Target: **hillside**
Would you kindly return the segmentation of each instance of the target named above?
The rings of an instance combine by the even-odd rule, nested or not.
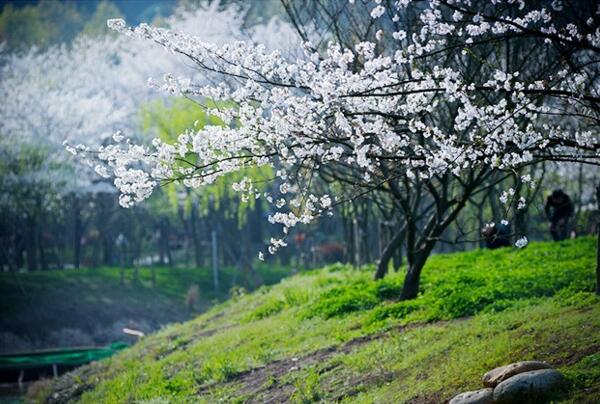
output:
[[[192,321],[164,329],[110,359],[81,368],[56,380],[39,383],[30,391],[30,398],[51,402],[79,401],[87,403],[110,402],[333,402],[435,403],[447,400],[461,391],[479,388],[481,375],[493,367],[519,360],[535,359],[547,361],[565,374],[569,383],[557,402],[586,403],[600,402],[600,299],[592,294],[596,239],[583,238],[561,243],[533,243],[524,250],[477,251],[432,257],[425,269],[421,295],[414,301],[396,302],[402,282],[402,274],[392,274],[381,281],[372,281],[370,270],[356,271],[337,264],[320,271],[305,272],[253,293],[239,296],[215,307]]]
[[[91,268],[77,270],[39,271],[31,273],[0,273],[0,352],[12,352],[43,348],[54,348],[70,346],[102,345],[117,341],[134,342],[132,338],[122,333],[122,327],[130,327],[147,332],[155,330],[165,324],[189,319],[220,301],[226,300],[235,275],[235,268],[223,268],[221,272],[221,289],[216,293],[212,286],[212,271],[207,268],[154,268],[155,283],[152,282],[153,272],[151,268],[139,268],[136,282],[134,269],[126,269],[124,283],[120,282],[120,270],[116,268]],[[258,269],[264,282],[268,284],[277,282],[289,273],[288,269],[264,266]],[[186,296],[191,285],[199,285],[197,297],[193,305],[186,305]]]

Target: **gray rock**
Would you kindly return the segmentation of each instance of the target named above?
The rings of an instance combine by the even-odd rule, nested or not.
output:
[[[486,388],[481,390],[466,392],[460,394],[451,399],[448,404],[493,404],[493,388]]]
[[[528,402],[542,403],[561,387],[564,382],[564,378],[561,373],[553,369],[541,369],[518,374],[500,383],[493,391],[493,399],[495,403],[508,404],[520,404]]]
[[[486,387],[494,387],[511,377],[518,374],[534,370],[545,369],[551,369],[551,366],[545,362],[537,361],[522,361],[499,367],[494,369],[486,373],[483,377],[483,385]]]

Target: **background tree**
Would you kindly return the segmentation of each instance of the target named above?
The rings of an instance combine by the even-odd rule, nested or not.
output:
[[[167,76],[161,88],[171,93],[194,97],[201,105],[204,98],[235,102],[238,108],[223,110],[206,106],[207,112],[220,118],[227,126],[208,126],[198,131],[191,130],[174,145],[155,142],[156,151],[144,147],[135,153],[117,144],[103,149],[100,156],[118,177],[124,207],[146,198],[160,181],[177,179],[193,189],[212,182],[220,176],[251,166],[273,166],[281,183],[279,192],[270,199],[284,202],[269,220],[282,225],[284,235],[299,223],[309,223],[336,203],[329,195],[317,195],[316,178],[344,183],[345,200],[372,192],[386,193],[405,216],[408,269],[401,298],[414,298],[418,293],[420,274],[426,260],[445,230],[455,221],[472,196],[487,189],[522,168],[550,160],[598,164],[599,143],[588,128],[597,118],[594,84],[598,65],[590,54],[596,51],[598,21],[593,17],[579,26],[575,10],[537,9],[536,5],[447,3],[442,1],[425,4],[402,2],[387,8],[377,2],[369,3],[369,18],[362,15],[363,43],[350,33],[336,35],[340,42],[320,47],[307,43],[304,57],[293,59],[265,51],[263,47],[240,43],[216,46],[190,35],[144,25],[131,29],[121,20],[110,20],[111,27],[127,35],[154,41],[171,51],[186,56],[210,78],[225,77],[228,81],[203,87],[192,80]],[[261,197],[248,177],[236,185],[237,190],[250,197]],[[197,160],[185,167],[173,164],[182,150],[196,154]],[[517,64],[513,60],[526,60],[526,54],[544,62],[540,66]],[[513,187],[500,194],[502,203],[511,203],[516,192]],[[283,239],[273,239],[269,248],[271,254],[288,243]],[[143,170],[129,166],[130,161],[147,167]],[[527,239],[519,239],[517,245],[524,246]],[[338,17],[343,10],[330,15]]]
[[[3,252],[2,266],[14,269],[27,265],[31,269],[54,267],[109,264],[119,263],[114,244],[119,234],[127,234],[139,254],[145,254],[149,244],[140,240],[154,233],[154,225],[176,237],[179,233],[175,227],[177,216],[158,208],[159,202],[141,208],[140,213],[115,210],[115,188],[110,182],[92,174],[96,167],[84,167],[64,152],[63,141],[75,144],[85,141],[88,146],[98,148],[116,131],[137,132],[136,140],[149,143],[145,133],[160,129],[151,127],[142,117],[155,107],[157,114],[171,109],[185,114],[183,104],[157,93],[147,85],[148,77],[161,75],[164,70],[193,75],[194,71],[147,42],[140,41],[132,45],[125,37],[105,36],[96,23],[108,17],[121,14],[111,3],[101,1],[91,19],[87,21],[79,37],[59,35],[35,48],[27,49],[29,42],[11,45],[2,52],[0,92],[5,102],[0,110],[0,141],[5,158],[2,164],[1,186],[3,215],[2,226]],[[256,30],[258,37],[275,37],[283,44],[290,29],[280,22],[269,22],[270,26],[259,29],[247,22],[245,11],[236,5],[220,6],[216,2],[195,7],[177,9],[176,18],[162,19],[162,24],[182,27],[200,33],[214,42],[247,38]],[[41,9],[54,3],[63,8],[63,3],[43,2],[35,7],[5,10],[2,18],[12,21],[25,12],[42,13],[50,25],[59,23],[53,14]],[[126,215],[144,216],[146,210],[154,212],[158,217],[155,223],[147,223],[149,230]],[[200,195],[199,215],[208,210],[208,195]],[[133,251],[128,251],[127,263],[140,259]],[[163,255],[169,255],[169,244],[162,240]],[[163,99],[164,107],[151,103],[152,99]],[[61,41],[71,41],[60,45],[52,44]],[[129,227],[119,223],[130,223]]]

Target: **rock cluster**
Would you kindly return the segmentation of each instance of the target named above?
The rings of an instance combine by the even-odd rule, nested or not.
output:
[[[540,403],[544,402],[564,384],[564,376],[545,362],[537,361],[523,361],[496,368],[486,373],[483,377],[484,389],[462,393],[451,399],[448,404],[519,404],[531,402]]]

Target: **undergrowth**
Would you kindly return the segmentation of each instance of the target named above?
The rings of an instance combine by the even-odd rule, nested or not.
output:
[[[414,400],[421,402],[443,402],[459,392],[479,388],[481,375],[491,368],[517,360],[544,359],[562,370],[569,381],[569,389],[560,402],[588,402],[589,397],[600,400],[600,299],[592,293],[594,284],[595,238],[583,238],[559,243],[533,243],[524,250],[507,249],[432,256],[424,270],[419,297],[410,301],[398,301],[404,272],[392,273],[379,282],[372,279],[372,266],[358,270],[339,264],[321,270],[302,273],[249,294],[238,294],[192,321],[165,329],[96,367],[84,367],[53,382],[51,393],[41,393],[42,397],[57,397],[58,402],[76,398],[86,402],[215,402],[276,401],[309,402],[322,401],[399,403]],[[87,387],[84,394],[76,397],[68,390],[75,382]]]

